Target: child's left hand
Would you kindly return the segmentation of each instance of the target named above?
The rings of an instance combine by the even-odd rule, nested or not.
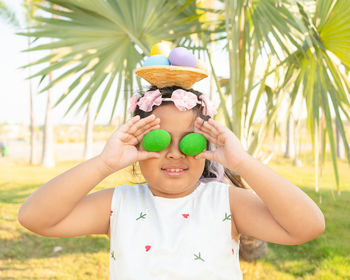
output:
[[[208,140],[215,145],[216,145],[216,149],[213,151],[205,151],[194,157],[197,159],[206,158],[204,159],[213,160],[221,164],[225,167],[233,171],[237,168],[240,163],[249,155],[244,149],[240,141],[237,137],[231,130],[210,118],[208,121],[204,121],[204,125],[202,119],[198,117],[195,121],[194,126],[194,131],[201,134]]]

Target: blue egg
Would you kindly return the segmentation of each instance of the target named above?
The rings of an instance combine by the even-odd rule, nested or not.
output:
[[[170,61],[169,60],[166,56],[160,55],[155,55],[148,57],[145,61],[143,65],[143,66],[160,65],[170,65]]]

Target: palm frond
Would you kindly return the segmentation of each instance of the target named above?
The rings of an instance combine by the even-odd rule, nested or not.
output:
[[[0,1],[0,18],[6,23],[13,27],[18,28],[20,27],[20,22],[16,15],[15,11],[14,11],[2,1]]]
[[[117,83],[124,79],[127,83],[123,82],[124,90],[131,90],[135,81],[133,70],[142,64],[143,58],[150,53],[150,46],[162,40],[174,40],[175,36],[187,36],[199,29],[198,20],[199,16],[193,13],[195,6],[195,0],[177,1],[155,0],[146,1],[130,0],[115,1],[111,0],[107,1],[101,0],[82,1],[72,0],[68,1],[58,0],[49,0],[50,5],[41,4],[35,6],[44,12],[34,18],[39,23],[26,33],[21,31],[20,35],[39,38],[38,43],[25,51],[34,51],[41,52],[50,51],[54,54],[45,55],[29,65],[22,66],[27,67],[34,65],[43,67],[29,78],[46,75],[51,72],[61,73],[51,81],[52,82],[43,87],[42,92],[50,89],[68,78],[72,79],[66,91],[59,96],[56,106],[69,96],[74,96],[72,103],[68,106],[66,114],[74,108],[81,110],[86,107],[94,96],[100,96],[95,93],[101,91],[102,93],[98,102],[97,117],[108,95],[119,96],[119,91],[123,88]],[[115,113],[116,104],[115,103],[111,114]]]

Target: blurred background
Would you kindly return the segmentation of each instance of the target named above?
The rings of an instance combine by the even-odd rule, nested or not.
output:
[[[66,239],[46,238],[34,235],[20,226],[17,221],[17,211],[27,196],[47,180],[82,161],[97,155],[112,132],[128,118],[128,100],[134,93],[147,90],[149,84],[134,75],[133,71],[142,66],[153,45],[162,42],[173,48],[182,46],[190,50],[208,69],[209,77],[195,84],[194,88],[208,95],[217,106],[218,112],[215,118],[231,129],[241,140],[248,152],[299,186],[318,203],[325,215],[327,226],[325,233],[315,240],[298,246],[281,246],[246,237],[241,238],[241,265],[245,279],[350,279],[350,245],[347,241],[350,233],[349,207],[350,187],[349,162],[350,108],[349,79],[350,55],[350,5],[348,0],[173,0],[99,0],[89,1],[67,0],[30,0],[4,1],[0,2],[0,30],[1,34],[0,69],[1,88],[0,109],[0,279],[108,279],[108,239],[100,235]],[[103,181],[94,190],[142,181],[142,176],[136,178],[131,175],[129,167]]]

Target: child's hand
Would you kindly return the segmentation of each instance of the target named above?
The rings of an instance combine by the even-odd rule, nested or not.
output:
[[[203,136],[217,147],[214,151],[205,151],[195,157],[197,159],[204,158],[209,160],[213,160],[234,171],[238,166],[244,159],[245,157],[249,155],[244,149],[240,141],[234,133],[226,127],[217,122],[211,118],[207,121],[203,121],[201,118],[197,118],[195,122],[195,127],[194,131],[199,133],[203,135]]]
[[[159,158],[159,153],[143,151],[139,151],[136,146],[143,138],[143,136],[153,129],[159,128],[159,118],[156,119],[154,115],[151,115],[142,119],[138,116],[133,117],[112,134],[105,146],[104,149],[100,155],[100,157],[104,162],[112,171],[116,171],[126,167],[135,162],[151,158]]]

